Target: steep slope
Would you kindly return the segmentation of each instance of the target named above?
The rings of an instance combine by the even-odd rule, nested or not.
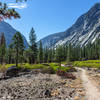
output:
[[[62,37],[63,39],[66,35],[65,32],[59,32],[61,33],[56,33],[48,36],[42,39],[41,40],[44,48],[45,47],[51,47],[55,45],[53,44],[55,44],[61,40]]]
[[[72,27],[71,27],[64,32],[62,32],[58,34],[57,33],[44,38],[43,40],[42,38],[43,45],[46,46],[44,45],[48,46],[48,44],[53,44],[49,46],[49,47],[65,44],[70,43],[75,46],[80,45],[80,46],[84,46],[88,44],[89,43],[93,43],[96,39],[97,38],[100,36],[100,30],[99,32],[100,28],[100,3],[98,3],[94,5],[89,11],[78,18],[78,19]],[[55,38],[56,36],[60,38],[56,41]],[[50,41],[52,41],[50,40],[54,40],[53,43],[48,42]],[[49,37],[49,41],[48,40]],[[45,39],[45,43],[44,41]],[[61,37],[62,36],[64,37]]]
[[[12,40],[12,38],[16,32],[16,31],[12,26],[7,23],[3,21],[1,22],[0,23],[0,34],[3,32],[5,36],[6,40],[7,47],[11,42]],[[24,40],[24,44],[27,49],[28,45],[27,41],[23,35],[22,35]]]

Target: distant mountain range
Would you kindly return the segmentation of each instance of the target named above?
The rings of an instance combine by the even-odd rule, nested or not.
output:
[[[12,26],[7,23],[3,21],[1,22],[0,23],[0,34],[3,32],[5,36],[6,40],[6,45],[8,46],[12,41],[12,39],[17,30],[15,30]],[[24,40],[24,44],[27,49],[28,45],[28,44],[26,39],[22,34],[22,36]]]
[[[70,28],[63,32],[53,34],[46,37],[42,39],[41,40],[43,44],[43,47],[56,47],[56,46],[70,43],[75,46],[81,45],[79,46],[83,47],[81,46],[85,46],[89,43],[93,43],[96,39],[100,37],[100,3],[96,3],[89,11],[79,17],[75,23],[76,24],[73,24]]]

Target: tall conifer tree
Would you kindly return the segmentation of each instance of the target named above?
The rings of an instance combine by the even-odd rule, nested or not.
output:
[[[34,29],[32,28],[29,35],[30,45],[29,43],[30,55],[30,59],[31,61],[29,62],[34,63],[37,61],[37,49],[36,36]]]
[[[18,65],[19,59],[22,64],[22,61],[23,57],[24,47],[25,49],[23,39],[20,32],[16,32],[16,33],[13,38],[13,43],[12,44],[16,54],[15,56],[16,62],[16,66],[18,66]]]
[[[39,63],[43,63],[43,51],[42,42],[40,41],[39,49],[38,58]]]
[[[0,52],[1,64],[3,63],[5,58],[6,52],[6,42],[5,38],[4,33],[1,33],[0,44]]]

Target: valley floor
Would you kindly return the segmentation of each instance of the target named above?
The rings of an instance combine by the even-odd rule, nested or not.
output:
[[[82,85],[82,82],[80,78],[78,73],[75,73],[73,74],[77,76],[77,79],[74,80],[70,79],[63,78],[54,74],[48,75],[50,74],[44,74],[38,73],[40,74],[35,74],[31,72],[29,74],[20,76],[21,77],[14,77],[10,79],[5,80],[1,80],[0,83],[0,100],[79,100],[77,99],[82,100],[84,100],[85,93],[84,89]]]
[[[77,76],[75,80],[65,78],[58,76],[55,74],[41,74],[43,73],[35,74],[33,73],[34,71],[29,72],[28,74],[19,76],[20,77],[15,77],[5,80],[1,80],[0,83],[0,100],[99,100],[100,94],[100,75],[99,70],[93,69],[94,68],[89,69],[85,68],[76,68],[77,70],[77,72],[73,72],[73,75]]]

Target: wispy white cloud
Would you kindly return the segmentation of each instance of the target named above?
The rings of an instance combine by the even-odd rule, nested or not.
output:
[[[25,3],[9,3],[8,6],[10,8],[15,8],[22,9],[27,8],[27,4]]]

